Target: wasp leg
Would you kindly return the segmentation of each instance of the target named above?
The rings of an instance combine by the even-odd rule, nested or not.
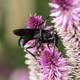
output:
[[[28,50],[26,48],[26,52],[28,52],[30,54],[37,60],[36,56]]]
[[[26,50],[31,53],[28,49],[36,47],[38,51],[37,53],[36,51],[36,55],[34,56],[39,56],[39,53],[38,55],[39,50],[37,46],[38,46],[38,42],[40,41],[36,40],[34,45],[32,46],[27,47]],[[32,52],[32,54],[33,54],[33,53]]]
[[[54,48],[53,53],[55,52],[55,44],[56,46],[55,39],[56,41],[55,36],[56,33],[53,31],[52,35],[54,36],[52,36],[53,40],[52,42],[54,42],[52,44]]]
[[[47,43],[47,46],[50,50],[50,45],[49,47],[50,43]]]
[[[38,50],[41,48],[42,44],[39,40],[39,46],[37,46],[37,49],[39,53],[42,53]]]

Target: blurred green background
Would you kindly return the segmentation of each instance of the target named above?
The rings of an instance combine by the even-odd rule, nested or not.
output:
[[[27,70],[26,66],[27,67],[24,63],[25,60],[24,55],[25,55],[24,51],[20,48],[19,47],[17,43],[18,39],[18,37],[13,34],[13,31],[14,29],[24,27],[27,20],[31,13],[32,15],[36,13],[39,15],[44,15],[42,16],[47,17],[49,15],[49,11],[48,0],[0,0],[0,80],[21,80],[16,77],[17,78],[13,78],[18,75],[16,74],[21,73],[20,75],[17,76],[20,76],[22,74],[22,75],[25,74],[26,76]],[[28,80],[26,79],[20,79],[23,80]]]

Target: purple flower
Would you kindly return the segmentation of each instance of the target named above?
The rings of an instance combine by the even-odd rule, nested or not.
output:
[[[40,59],[41,60],[39,60],[41,65],[41,69],[42,75],[41,76],[41,80],[68,80],[68,76],[69,70],[70,67],[67,59],[62,57],[61,58],[61,53],[57,51],[54,52],[54,53],[50,50],[49,49],[45,49],[41,54]]]
[[[27,52],[26,49],[30,52],[35,55],[36,58],[37,54],[39,57],[40,55],[44,49],[48,48],[49,49],[50,48],[51,50],[53,46],[54,45],[49,44],[49,47],[48,46],[46,43],[42,43],[40,47],[40,43],[39,42],[35,42],[37,41],[33,39],[33,40],[28,41],[24,46],[24,51]],[[34,44],[37,43],[36,45]],[[29,47],[31,48],[28,48]]]
[[[44,20],[42,16],[32,16],[32,18],[31,16],[27,22],[27,27],[30,28],[39,28],[43,27],[44,23]]]
[[[70,30],[68,31],[74,31],[78,29],[79,31],[80,29],[79,25],[80,17],[80,0],[50,0],[51,2],[49,4],[51,8],[51,12],[50,16],[54,19],[50,22],[55,23],[55,27],[60,27],[64,29],[64,31]]]

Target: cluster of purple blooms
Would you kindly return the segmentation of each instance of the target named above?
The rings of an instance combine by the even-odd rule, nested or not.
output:
[[[80,31],[79,23],[80,21],[80,0],[50,0],[50,3],[49,4],[51,8],[51,12],[50,16],[54,19],[50,22],[55,23],[56,28],[57,26],[63,28],[65,32],[66,31],[72,31],[73,33],[77,30]]]
[[[54,47],[51,43],[49,48],[47,45],[47,43],[43,43],[41,44],[44,46],[40,46],[40,50],[42,47],[44,47],[42,51],[41,49],[41,52],[40,52],[38,57],[37,60],[39,63],[41,75],[41,80],[68,80],[69,68],[69,66],[70,68],[69,63],[67,58],[63,58],[62,54],[60,54],[62,53],[57,50],[59,49],[55,49],[54,51]],[[34,16],[30,17],[27,23],[28,28],[27,26],[27,28],[31,29],[42,28],[46,25],[43,25],[46,24],[42,16]],[[28,41],[25,45],[24,47],[26,48],[30,46],[33,46],[35,43],[35,39]],[[37,58],[36,54],[38,53],[37,48],[37,44],[36,46],[28,49],[30,52],[34,53]],[[41,23],[45,23],[44,24],[40,25]],[[46,28],[48,26],[44,27]]]
[[[40,45],[38,43],[37,45],[33,47],[28,49],[28,51],[32,52],[33,53],[34,53],[35,57],[37,57],[37,62],[40,64],[38,64],[40,67],[40,74],[41,72],[40,79],[43,80],[69,80],[69,78],[70,64],[68,58],[64,58],[62,54],[58,49],[56,46],[54,49],[54,47],[51,43],[49,48],[47,45],[47,43],[42,43],[42,47],[41,45],[39,49],[40,51],[39,56],[36,55],[38,55],[37,47]],[[63,34],[63,36],[65,31],[66,33],[69,32],[74,35],[76,35],[75,33],[78,31],[80,31],[80,0],[50,0],[50,3],[49,4],[51,8],[50,15],[52,17],[52,21],[50,22],[54,23],[54,26],[53,27],[61,31],[62,31]],[[32,29],[41,29],[39,28],[46,29],[48,26],[48,28],[51,27],[47,25],[43,17],[41,16],[33,16],[31,17],[30,17],[26,24],[27,27],[25,28]],[[34,38],[33,40],[29,40],[24,46],[24,49],[26,49],[26,48],[34,45],[36,41]],[[71,80],[73,80],[72,78]],[[78,80],[77,78],[76,80]]]

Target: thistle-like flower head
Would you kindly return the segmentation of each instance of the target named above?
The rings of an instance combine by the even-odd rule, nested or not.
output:
[[[51,8],[51,12],[50,16],[54,19],[50,22],[55,23],[55,27],[62,27],[60,28],[64,29],[64,31],[70,30],[68,31],[73,31],[73,32],[78,29],[79,31],[80,29],[80,27],[77,25],[79,25],[80,17],[80,0],[50,0],[51,2],[49,4]]]
[[[27,23],[27,27],[32,29],[36,28],[40,28],[43,27],[44,21],[43,17],[41,16],[32,16],[28,19]]]
[[[68,80],[68,76],[69,68],[68,60],[65,58],[61,57],[61,53],[57,51],[53,52],[51,50],[47,49],[45,49],[42,53],[40,57],[41,71],[42,73],[41,80]]]

